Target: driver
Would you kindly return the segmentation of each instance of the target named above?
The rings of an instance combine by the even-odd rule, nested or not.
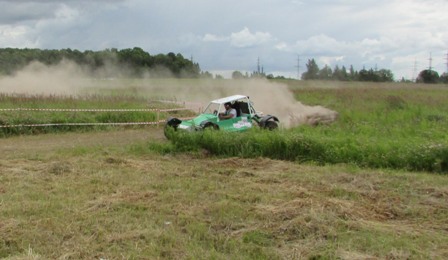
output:
[[[228,102],[224,104],[224,106],[226,110],[224,113],[219,113],[219,118],[220,120],[227,119],[235,118],[237,114],[236,110],[235,109],[231,107],[231,103],[229,102]]]

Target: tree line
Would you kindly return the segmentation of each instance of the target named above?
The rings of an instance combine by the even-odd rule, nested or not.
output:
[[[89,50],[83,51],[68,49],[55,50],[39,49],[0,48],[0,75],[12,75],[32,62],[36,61],[50,66],[57,65],[64,60],[69,60],[85,68],[94,75],[98,72],[105,77],[115,77],[118,72],[110,68],[118,68],[121,76],[138,77],[145,76],[152,77],[203,78],[214,78],[211,73],[201,71],[199,64],[190,59],[186,59],[180,54],[173,53],[152,55],[138,47],[118,50],[114,48],[97,51],[93,51]],[[303,80],[327,80],[350,81],[393,82],[395,77],[389,69],[364,69],[357,71],[351,65],[348,69],[344,66],[340,67],[337,64],[333,69],[326,65],[322,68],[318,66],[314,59],[309,59],[306,65],[307,71],[301,75]],[[435,70],[422,70],[416,79],[416,83],[448,83],[448,74],[444,73],[440,76]],[[261,78],[276,79],[285,77],[275,77],[271,74],[266,75],[263,70],[247,74],[236,71],[232,74],[232,78]],[[215,79],[220,79],[223,77],[216,74]],[[400,81],[407,81],[403,79]]]
[[[349,81],[357,81],[380,82],[394,82],[394,75],[389,69],[374,69],[372,68],[368,70],[364,68],[359,71],[354,70],[352,65],[348,70],[345,66],[339,67],[337,64],[333,70],[326,64],[321,70],[314,59],[310,59],[306,65],[307,71],[302,74],[302,80],[326,80]],[[435,70],[427,69],[420,72],[418,76],[415,80],[416,83],[441,83],[448,84],[448,74],[444,73],[440,76]],[[402,77],[401,82],[412,82],[403,78]]]
[[[381,82],[394,82],[394,77],[393,73],[389,70],[385,69],[372,69],[372,68],[368,70],[364,68],[359,71],[354,70],[353,65],[348,69],[344,66],[340,67],[337,65],[332,69],[326,64],[321,70],[314,59],[309,59],[306,65],[307,71],[302,74],[302,80],[326,80],[349,81],[358,81]]]
[[[53,50],[6,48],[0,48],[0,75],[11,75],[34,61],[42,63],[46,65],[56,65],[65,60],[71,61],[81,66],[86,67],[92,72],[101,71],[105,74],[104,69],[109,66],[123,69],[123,67],[129,76],[141,76],[145,75],[151,77],[168,77],[191,78],[196,78],[202,75],[199,64],[185,58],[180,54],[173,53],[152,55],[138,47],[119,50],[115,48],[98,51],[87,50],[82,52],[78,50],[67,49]],[[112,69],[109,74],[115,73]],[[103,75],[112,77],[115,75]]]

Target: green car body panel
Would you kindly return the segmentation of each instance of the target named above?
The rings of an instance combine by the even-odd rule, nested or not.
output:
[[[175,118],[169,118],[166,123],[165,128],[171,127],[178,131],[188,131],[186,132],[200,131],[208,128],[221,131],[236,132],[245,131],[255,126],[266,128],[271,130],[277,128],[279,121],[277,117],[269,115],[264,115],[255,111],[252,103],[247,96],[241,95],[235,95],[211,101],[204,111],[205,112],[192,119],[186,120],[182,120]],[[218,115],[220,112],[224,112],[224,103],[230,102],[232,107],[237,111],[237,117],[229,119],[220,119]]]

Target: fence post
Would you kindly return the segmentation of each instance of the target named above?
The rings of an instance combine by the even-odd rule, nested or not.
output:
[[[158,128],[159,128],[160,120],[160,109],[157,109],[157,116],[156,121],[157,119],[157,125],[156,123],[157,127]]]

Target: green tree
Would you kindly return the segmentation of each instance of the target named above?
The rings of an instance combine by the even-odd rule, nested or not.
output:
[[[244,75],[239,71],[234,71],[232,74],[232,78],[235,79],[240,79],[244,78]]]
[[[336,66],[333,73],[333,79],[336,80],[343,81],[347,81],[349,77],[346,69],[344,65],[341,69],[337,64]]]
[[[361,81],[372,81],[372,77],[370,71],[367,71],[364,67],[363,69],[359,71],[358,76],[358,80]]]
[[[126,63],[134,67],[150,67],[152,64],[152,60],[150,55],[142,49],[138,47],[134,47],[133,49],[124,49],[118,52],[119,61],[125,63]]]
[[[358,72],[354,70],[354,69],[353,65],[351,65],[349,71],[348,79],[353,81],[357,81],[358,79]]]
[[[326,65],[319,71],[318,76],[318,78],[322,80],[331,80],[333,76],[333,73],[331,68],[327,65]]]
[[[376,73],[377,75],[377,80],[380,82],[393,82],[394,80],[394,76],[392,72],[392,71],[385,69],[381,69]]]
[[[436,71],[432,70],[424,70],[419,73],[419,74],[416,81],[418,82],[416,83],[429,83],[433,84],[434,83],[438,83],[439,79],[440,78],[438,73]]]
[[[306,63],[307,71],[302,74],[302,79],[307,80],[314,80],[318,79],[319,68],[317,64],[314,59],[308,60],[308,61],[307,65]]]
[[[205,72],[201,72],[200,74],[200,78],[205,78],[209,79],[213,78],[213,76],[210,72],[206,71]]]
[[[440,82],[446,84],[448,84],[448,73],[443,73],[441,77],[440,78]]]

